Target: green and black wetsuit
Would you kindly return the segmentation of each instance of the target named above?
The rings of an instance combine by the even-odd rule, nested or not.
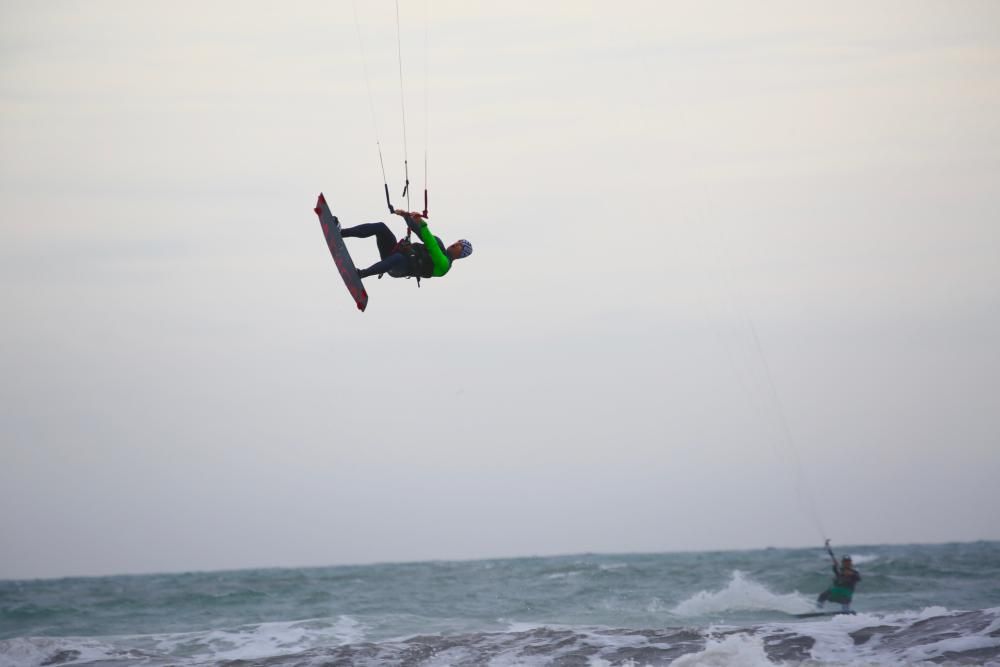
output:
[[[419,230],[418,234],[423,243],[410,243],[406,241],[400,241],[398,251],[411,255],[410,275],[426,278],[444,276],[450,270],[452,262],[446,252],[445,246],[441,239],[431,233],[426,222],[419,222]]]
[[[341,230],[342,237],[368,238],[375,235],[381,260],[367,268],[359,271],[361,278],[386,273],[394,277],[404,277],[411,276],[422,278],[441,277],[449,272],[452,262],[446,252],[444,243],[430,232],[426,222],[409,218],[407,222],[417,229],[417,233],[422,243],[412,243],[406,238],[398,240],[388,226],[381,222],[363,224]]]

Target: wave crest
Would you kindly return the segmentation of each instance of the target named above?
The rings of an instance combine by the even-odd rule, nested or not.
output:
[[[763,585],[752,580],[737,569],[732,572],[731,578],[726,587],[718,591],[702,591],[676,605],[671,611],[674,615],[694,617],[718,614],[723,612],[773,610],[791,614],[804,613],[814,610],[815,606],[812,600],[797,592],[786,594],[777,594],[770,591]]]

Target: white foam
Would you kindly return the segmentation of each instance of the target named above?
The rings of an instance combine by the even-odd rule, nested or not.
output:
[[[253,660],[296,653],[320,646],[340,645],[361,641],[365,638],[364,628],[353,617],[341,616],[334,619],[319,619],[289,622],[276,622],[242,626],[237,628],[177,634],[125,637],[116,638],[123,645],[137,647],[146,652],[163,656],[182,656],[200,659],[225,660]]]
[[[861,554],[859,555],[852,555],[852,560],[854,565],[860,565],[873,562],[879,560],[879,556],[872,554]]]
[[[920,661],[929,661],[930,665],[936,660],[949,653],[960,653],[984,649],[994,649],[1000,646],[1000,638],[994,635],[1000,628],[1000,615],[997,615],[991,622],[975,634],[967,634],[957,637],[950,637],[946,636],[936,641],[905,648],[900,653],[900,663],[911,664]],[[962,612],[951,611],[940,607],[929,607],[914,615],[909,615],[908,620],[913,623],[937,617],[957,615]],[[983,610],[983,613],[996,613],[999,609]],[[992,662],[988,664],[997,664]]]
[[[241,632],[233,649],[227,653],[213,655],[213,658],[244,659],[254,659],[297,652],[318,646],[334,644],[341,645],[364,640],[365,633],[360,623],[348,616],[340,616],[334,621],[322,620],[302,621],[286,623],[265,623],[247,628],[247,632]],[[231,632],[224,639],[231,639]]]
[[[626,649],[639,649],[649,646],[649,638],[639,633],[624,633],[608,632],[606,628],[598,627],[587,627],[553,624],[510,623],[509,632],[516,633],[544,629],[556,631],[570,631],[578,635],[578,641],[563,646],[553,652],[542,652],[536,657],[524,656],[521,643],[512,645],[510,649],[491,658],[488,664],[492,667],[526,667],[534,665],[549,665],[557,662],[562,652],[570,652],[582,646],[600,647],[603,652],[610,652]],[[593,655],[588,658],[590,667],[624,667],[628,666],[642,667],[641,663],[628,660],[624,662],[611,662],[597,655]]]
[[[580,576],[584,572],[576,570],[578,571],[573,571],[552,573],[545,575],[545,579],[561,579],[575,577]]]
[[[603,571],[610,571],[622,569],[629,567],[628,563],[608,563],[599,565],[599,569]]]
[[[75,662],[89,663],[108,659],[115,654],[115,649],[99,640],[94,639],[68,638],[24,637],[0,641],[0,667],[22,667],[49,664],[53,656],[63,652],[71,653],[77,657],[66,661],[71,664]]]
[[[773,667],[774,663],[769,660],[765,652],[763,640],[757,637],[743,633],[729,635],[721,639],[708,638],[705,649],[700,652],[686,655],[676,659],[671,663],[671,667]]]
[[[914,620],[918,621],[936,617],[954,614],[955,612],[951,611],[944,607],[938,606],[933,606],[931,607],[926,607],[919,612]],[[907,616],[909,618],[913,618],[908,616]]]
[[[994,648],[1000,645],[1000,640],[986,636],[977,635],[975,636],[950,638],[941,640],[932,644],[927,644],[906,649],[903,653],[903,657],[906,661],[921,660],[930,661],[935,658],[939,658],[943,655],[949,653],[960,653],[973,650]]]
[[[878,624],[879,620],[867,614],[858,614],[854,615],[840,615],[818,620],[796,623],[793,631],[813,639],[814,643],[810,651],[812,658],[823,664],[847,665],[852,664],[859,659],[859,650],[850,634],[855,631]]]
[[[980,632],[959,637],[946,637],[937,641],[888,651],[882,643],[882,633],[876,633],[867,641],[860,645],[856,644],[850,634],[859,630],[885,625],[905,628],[921,621],[960,613],[940,607],[929,607],[917,612],[905,612],[880,615],[871,614],[841,615],[822,620],[795,623],[794,631],[815,640],[811,650],[812,659],[821,664],[850,665],[905,665],[909,667],[920,664],[935,665],[935,660],[948,653],[957,653],[1000,646],[1000,639],[989,636],[1000,628],[1000,615]]]
[[[646,612],[653,614],[672,613],[672,611],[662,599],[658,597],[654,597],[646,606]]]
[[[512,621],[508,619],[500,618],[499,617],[498,622],[507,624],[507,632],[516,633],[526,632],[541,628],[550,627],[555,627],[540,623],[536,623],[516,621]]]
[[[741,571],[734,571],[726,588],[716,592],[702,591],[680,603],[670,611],[674,614],[691,617],[704,616],[732,611],[775,610],[790,614],[806,613],[815,609],[811,598],[807,598],[797,592],[779,595],[771,592],[763,585],[749,579]]]

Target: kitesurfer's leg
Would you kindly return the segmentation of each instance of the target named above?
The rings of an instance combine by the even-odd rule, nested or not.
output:
[[[364,278],[373,275],[388,273],[394,273],[400,275],[408,275],[409,263],[409,258],[405,255],[401,253],[393,253],[368,268],[358,271],[359,277]]]
[[[363,224],[341,230],[341,236],[345,238],[351,237],[366,238],[376,236],[380,257],[384,259],[393,254],[396,246],[397,240],[395,236],[388,226],[381,222]]]

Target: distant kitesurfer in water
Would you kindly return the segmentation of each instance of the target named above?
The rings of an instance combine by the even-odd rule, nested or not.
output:
[[[830,540],[826,539],[825,546],[833,562],[834,581],[831,586],[817,597],[817,606],[821,608],[827,600],[841,604],[842,611],[849,612],[855,586],[861,579],[860,573],[854,569],[851,557],[845,555],[841,560],[839,566],[830,546]]]
[[[393,277],[412,277],[422,278],[441,277],[448,273],[454,261],[469,256],[472,252],[472,244],[464,238],[446,247],[442,241],[430,232],[424,214],[397,210],[393,213],[403,217],[411,229],[417,232],[422,243],[411,243],[408,238],[398,239],[385,223],[381,222],[363,224],[341,229],[341,236],[345,238],[351,237],[366,238],[375,236],[381,260],[365,269],[359,269],[358,274],[361,278],[386,273]]]

